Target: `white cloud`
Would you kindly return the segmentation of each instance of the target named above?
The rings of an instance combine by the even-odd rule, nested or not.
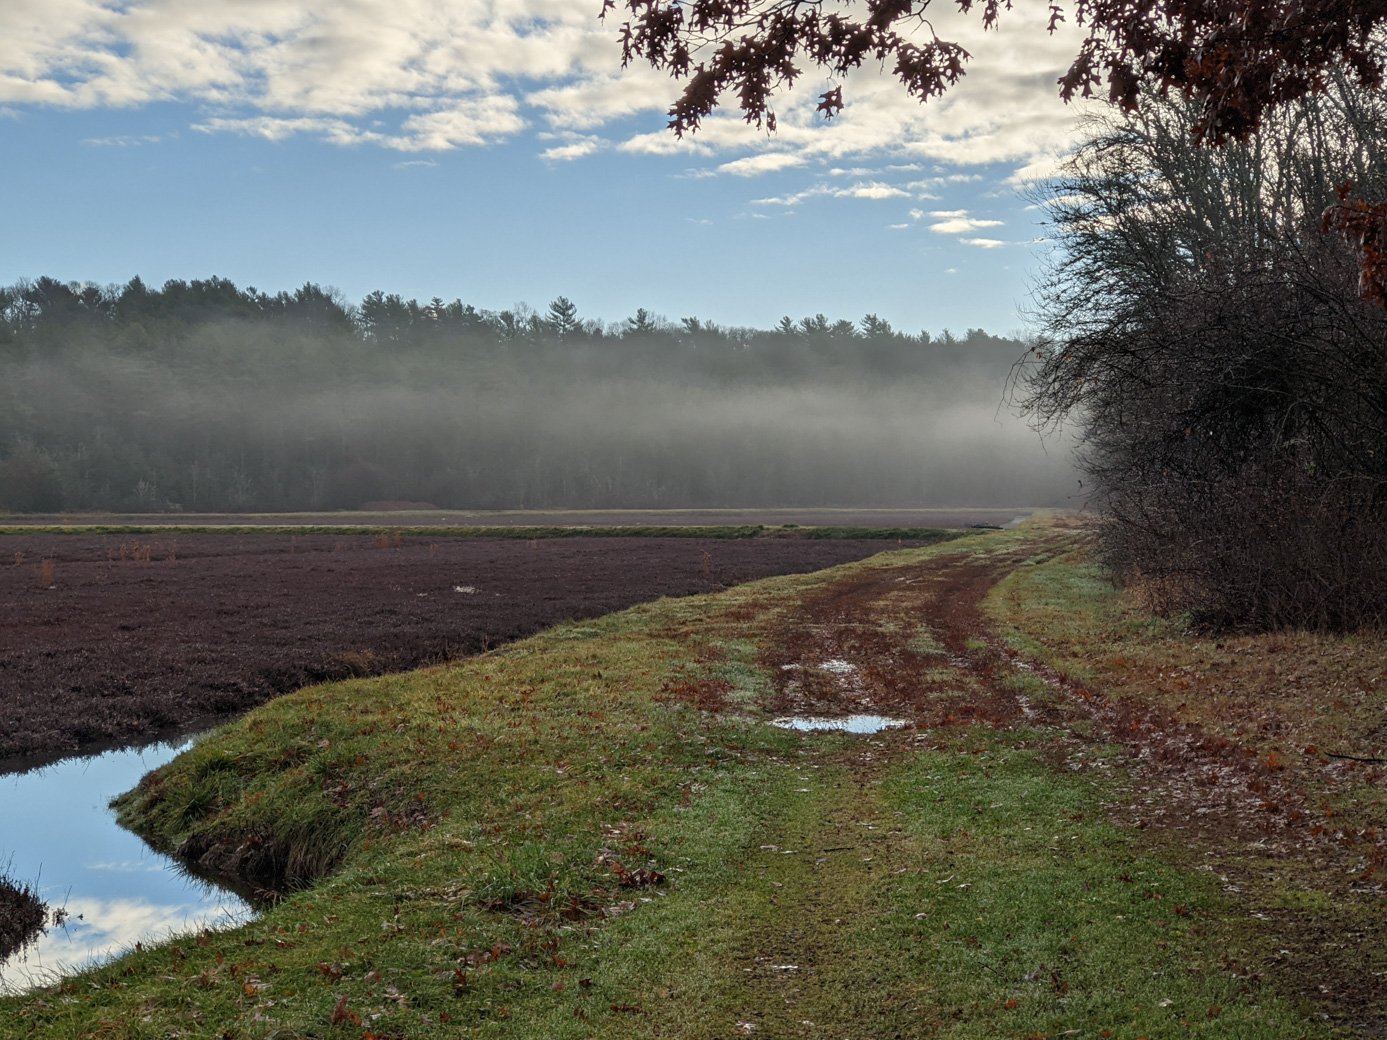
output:
[[[589,82],[600,91],[603,76],[629,91],[628,77],[615,76],[620,64],[613,30],[598,23],[589,9],[559,0],[200,0],[129,0],[118,5],[102,0],[7,0],[0,8],[0,103],[78,108],[127,107],[167,100],[195,101],[213,110],[199,127],[210,132],[242,132],[273,138],[310,132],[342,144],[370,143],[406,151],[438,150],[492,143],[523,130],[521,82]],[[526,101],[534,110],[563,112],[563,95]],[[595,103],[587,105],[603,119],[623,108],[609,101],[605,112]],[[376,129],[372,119],[394,124]],[[656,101],[646,88],[645,105]]]
[[[454,107],[410,116],[402,125],[400,135],[369,135],[365,139],[376,140],[404,151],[447,150],[463,145],[481,145],[513,135],[526,126],[526,121],[517,113],[518,99],[505,95],[494,95],[456,102]]]
[[[192,102],[205,110],[198,129],[278,138],[307,133],[344,146],[366,144],[405,151],[435,151],[491,144],[537,126],[582,133],[645,114],[658,126],[678,90],[668,77],[641,65],[621,69],[616,24],[597,21],[594,4],[557,0],[136,0],[5,0],[0,6],[0,109],[52,106],[79,109],[131,107],[164,101]],[[746,176],[820,161],[841,164],[836,176],[893,178],[930,160],[957,167],[1007,161],[1033,173],[1072,141],[1076,111],[1058,102],[1055,81],[1076,50],[1079,34],[1071,25],[1050,36],[1044,6],[1004,10],[999,31],[984,33],[978,15],[930,9],[935,29],[975,54],[964,80],[943,97],[921,105],[879,68],[859,70],[841,79],[848,107],[828,123],[815,110],[823,86],[808,69],[799,87],[775,99],[779,132],[770,136],[745,124],[730,100],[696,134],[680,142],[664,129],[630,134],[614,144],[623,154],[716,156],[723,172]],[[543,153],[550,160],[573,159],[597,150],[568,141]],[[895,159],[880,175],[862,163]]]
[[[932,211],[930,216],[941,219],[929,225],[929,231],[939,234],[960,235],[986,228],[1003,226],[1001,220],[969,218],[966,210],[952,210],[950,211]],[[978,239],[971,244],[979,244],[986,240]]]
[[[962,244],[990,249],[1000,247],[1007,244],[1005,241],[991,238],[964,238],[959,240]]]
[[[571,161],[585,157],[609,147],[609,142],[601,138],[593,136],[576,136],[565,144],[552,146],[540,153],[540,157],[547,161]]]
[[[832,193],[836,197],[846,197],[878,200],[899,197],[908,197],[910,193],[902,189],[881,182],[862,183]]]
[[[411,152],[448,150],[463,145],[483,145],[516,133],[526,125],[515,109],[516,99],[503,95],[479,99],[476,103],[455,108],[411,115],[402,122],[397,134],[362,127],[359,123],[345,118],[304,116],[288,118],[261,116],[241,118],[213,118],[193,125],[193,129],[207,133],[230,132],[277,141],[303,133],[309,133],[339,145],[378,144],[398,151]]]
[[[144,144],[158,143],[162,139],[156,135],[118,135],[101,138],[89,138],[83,139],[82,143],[93,147],[137,147]]]
[[[802,156],[786,152],[764,152],[759,154],[745,157],[718,165],[717,171],[741,177],[751,177],[805,165],[806,160]]]
[[[263,138],[272,141],[279,141],[301,133],[311,133],[336,143],[345,145],[359,143],[361,133],[355,125],[345,120],[339,119],[307,117],[283,118],[261,116],[242,118],[230,118],[220,117],[193,124],[193,129],[206,133],[220,133],[227,132]]]
[[[809,198],[827,195],[828,191],[822,185],[796,193],[753,200],[753,205],[760,206],[795,206]]]
[[[667,77],[645,66],[619,70],[619,60],[605,73],[591,74],[575,82],[552,86],[531,92],[525,97],[528,103],[543,110],[548,124],[576,130],[593,129],[614,120],[648,112],[664,113],[670,106],[676,91]]]
[[[702,156],[713,154],[706,138],[687,135],[682,138],[677,138],[669,131],[657,131],[636,135],[620,143],[617,147],[618,151],[629,154],[664,156],[679,154]]]
[[[845,187],[833,187],[823,184],[815,185],[796,193],[754,200],[752,204],[760,206],[794,206],[808,199],[817,197],[850,198],[873,200],[881,200],[910,196],[909,192],[881,182],[867,182]]]

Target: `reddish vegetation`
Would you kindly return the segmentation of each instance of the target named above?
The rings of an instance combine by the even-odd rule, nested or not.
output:
[[[0,759],[57,754],[109,743],[135,742],[208,716],[235,713],[310,682],[398,670],[477,652],[570,619],[593,617],[651,599],[710,591],[756,577],[810,571],[871,555],[887,547],[882,542],[779,539],[737,540],[592,538],[528,541],[364,536],[210,535],[169,536],[14,535],[4,539],[0,576]]]

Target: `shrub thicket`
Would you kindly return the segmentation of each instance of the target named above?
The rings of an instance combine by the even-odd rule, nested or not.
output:
[[[1181,101],[1150,98],[1141,116],[1092,123],[1085,142],[1044,193],[1058,247],[1037,296],[1045,336],[1025,377],[1026,402],[1040,422],[1073,421],[1082,433],[1080,456],[1105,517],[1101,543],[1108,564],[1166,611],[1188,611],[1203,624],[1235,628],[1318,627],[1342,630],[1387,621],[1387,311],[1358,297],[1359,262],[1343,239],[1321,233],[1321,214],[1335,199],[1334,176],[1350,173],[1364,192],[1387,191],[1387,105],[1341,80],[1326,93],[1280,114],[1249,144],[1202,149],[1192,141],[1193,109]]]

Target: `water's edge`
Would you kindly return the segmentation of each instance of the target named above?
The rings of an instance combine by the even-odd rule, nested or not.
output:
[[[120,827],[109,804],[113,797],[135,786],[145,773],[162,765],[193,744],[185,739],[65,759],[20,773],[0,774],[0,859],[15,882],[30,885],[52,911],[46,931],[7,959],[0,959],[0,993],[14,993],[55,982],[61,976],[113,957],[141,942],[157,941],[172,935],[244,922],[254,914],[250,903],[240,895],[193,873],[177,860],[152,850],[140,837]]]
[[[72,760],[90,759],[111,752],[140,752],[162,745],[181,745],[220,726],[243,717],[254,707],[248,707],[231,713],[200,716],[174,725],[153,729],[137,737],[120,737],[97,741],[76,748],[54,751],[43,751],[0,757],[0,784],[9,776],[20,775]]]

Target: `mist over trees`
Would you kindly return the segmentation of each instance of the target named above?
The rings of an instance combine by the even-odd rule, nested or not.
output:
[[[1007,372],[1026,345],[974,329],[961,336],[900,333],[875,314],[857,321],[786,317],[775,330],[730,328],[689,316],[673,323],[643,309],[615,324],[583,317],[574,302],[559,296],[542,313],[523,305],[496,312],[438,299],[423,303],[378,290],[354,305],[314,284],[272,295],[219,278],[106,287],[41,278],[0,289],[0,508],[12,511],[276,511],[354,508],[372,501],[428,502],[443,508],[606,508],[824,505],[1043,504],[1061,502],[1073,483],[1066,451],[1045,447],[1000,405]]]
[[[1358,244],[1326,227],[1345,176],[1375,197],[1387,197],[1387,98],[1335,74],[1324,92],[1268,115],[1258,136],[1214,150],[1195,145],[1199,106],[1176,98],[1145,97],[1137,115],[1096,119],[1076,153],[1043,193],[1057,249],[1037,296],[1042,337],[1027,387],[1030,407],[1041,422],[1069,421],[1081,431],[1080,456],[1109,522],[1101,530],[1106,562],[1166,611],[1187,611],[1198,621],[1219,627],[1267,629],[1296,625],[1344,630],[1387,621],[1387,311],[1364,292]]]

